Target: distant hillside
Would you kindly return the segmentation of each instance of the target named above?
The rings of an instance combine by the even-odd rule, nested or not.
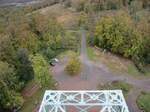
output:
[[[38,8],[39,5],[39,7],[43,6],[47,5],[46,6],[50,4],[57,3],[58,3],[59,0],[0,0],[0,6],[25,6],[26,5],[27,6],[35,4],[36,4]]]
[[[4,6],[15,5],[15,6],[18,5],[23,5],[27,3],[31,3],[29,4],[34,3],[36,3],[40,1],[43,1],[41,0],[0,0],[0,6]]]
[[[0,4],[4,4],[13,3],[25,3],[34,1],[38,1],[36,0],[0,0]]]

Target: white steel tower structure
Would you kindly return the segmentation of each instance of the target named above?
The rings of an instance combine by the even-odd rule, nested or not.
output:
[[[124,97],[121,90],[111,90],[93,91],[63,91],[47,90],[44,95],[43,100],[40,107],[39,112],[129,112],[128,108],[125,101]]]

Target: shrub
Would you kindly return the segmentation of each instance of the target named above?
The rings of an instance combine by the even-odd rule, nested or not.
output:
[[[79,59],[77,57],[73,56],[69,61],[65,69],[69,74],[70,75],[77,75],[81,70],[81,63]]]
[[[66,0],[64,3],[64,6],[67,7],[71,7],[71,1],[70,0]]]

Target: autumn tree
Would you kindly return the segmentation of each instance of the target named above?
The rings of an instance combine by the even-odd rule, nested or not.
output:
[[[110,16],[101,18],[99,22],[97,23],[96,28],[94,40],[95,45],[96,45],[105,49],[107,49],[113,52],[124,56],[124,57],[131,58],[135,63],[138,67],[140,64],[140,68],[142,67],[143,61],[144,58],[143,53],[148,56],[148,53],[145,49],[144,51],[144,46],[142,36],[140,32],[134,27],[131,19],[127,14],[123,13],[120,14],[114,17]],[[146,44],[145,42],[146,46],[149,46]]]
[[[69,73],[67,74],[74,76],[72,75],[77,75],[81,70],[81,63],[79,59],[76,57],[75,56],[71,57],[71,58],[66,66],[65,70]]]

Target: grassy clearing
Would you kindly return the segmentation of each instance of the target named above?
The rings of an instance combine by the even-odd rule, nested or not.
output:
[[[25,97],[26,100],[21,110],[21,112],[30,112],[35,109],[38,105],[39,104],[41,104],[39,103],[43,100],[42,99],[45,89],[39,89],[32,97],[26,98]]]
[[[133,64],[129,64],[128,67],[128,71],[127,69],[128,74],[139,75],[140,75],[139,71],[138,70]]]
[[[78,23],[78,18],[79,14],[77,12],[70,10],[66,8],[60,4],[56,4],[39,10],[37,11],[40,12],[40,13],[48,16],[52,16],[55,17],[58,22],[59,23],[63,25],[65,27],[71,29],[69,28],[77,27]]]
[[[143,112],[150,112],[150,93],[142,93],[137,100],[137,104],[142,111],[143,109]]]
[[[119,81],[114,81],[108,84],[103,85],[99,84],[98,87],[98,89],[103,90],[111,90],[109,89],[118,90],[122,90],[124,95],[127,96],[127,95],[132,87],[132,86],[127,83]]]
[[[102,50],[103,49],[100,49],[88,47],[88,50],[87,51],[89,59],[93,60],[93,61],[97,62],[99,61],[104,64],[113,72],[117,72],[121,73],[127,71],[128,67],[127,69],[126,63],[125,63],[118,57],[107,52],[104,53]]]
[[[112,72],[122,74],[128,74],[134,76],[136,76],[138,78],[143,78],[143,75],[145,78],[145,76],[147,77],[148,76],[149,78],[150,74],[149,68],[150,67],[146,68],[147,69],[146,73],[143,73],[145,74],[139,72],[137,68],[135,66],[133,62],[127,59],[125,59],[116,55],[109,53],[111,52],[105,52],[105,53],[101,50],[103,49],[91,48],[93,47],[88,47],[87,53],[90,60],[91,59],[93,61],[98,62],[98,61],[106,65]]]

